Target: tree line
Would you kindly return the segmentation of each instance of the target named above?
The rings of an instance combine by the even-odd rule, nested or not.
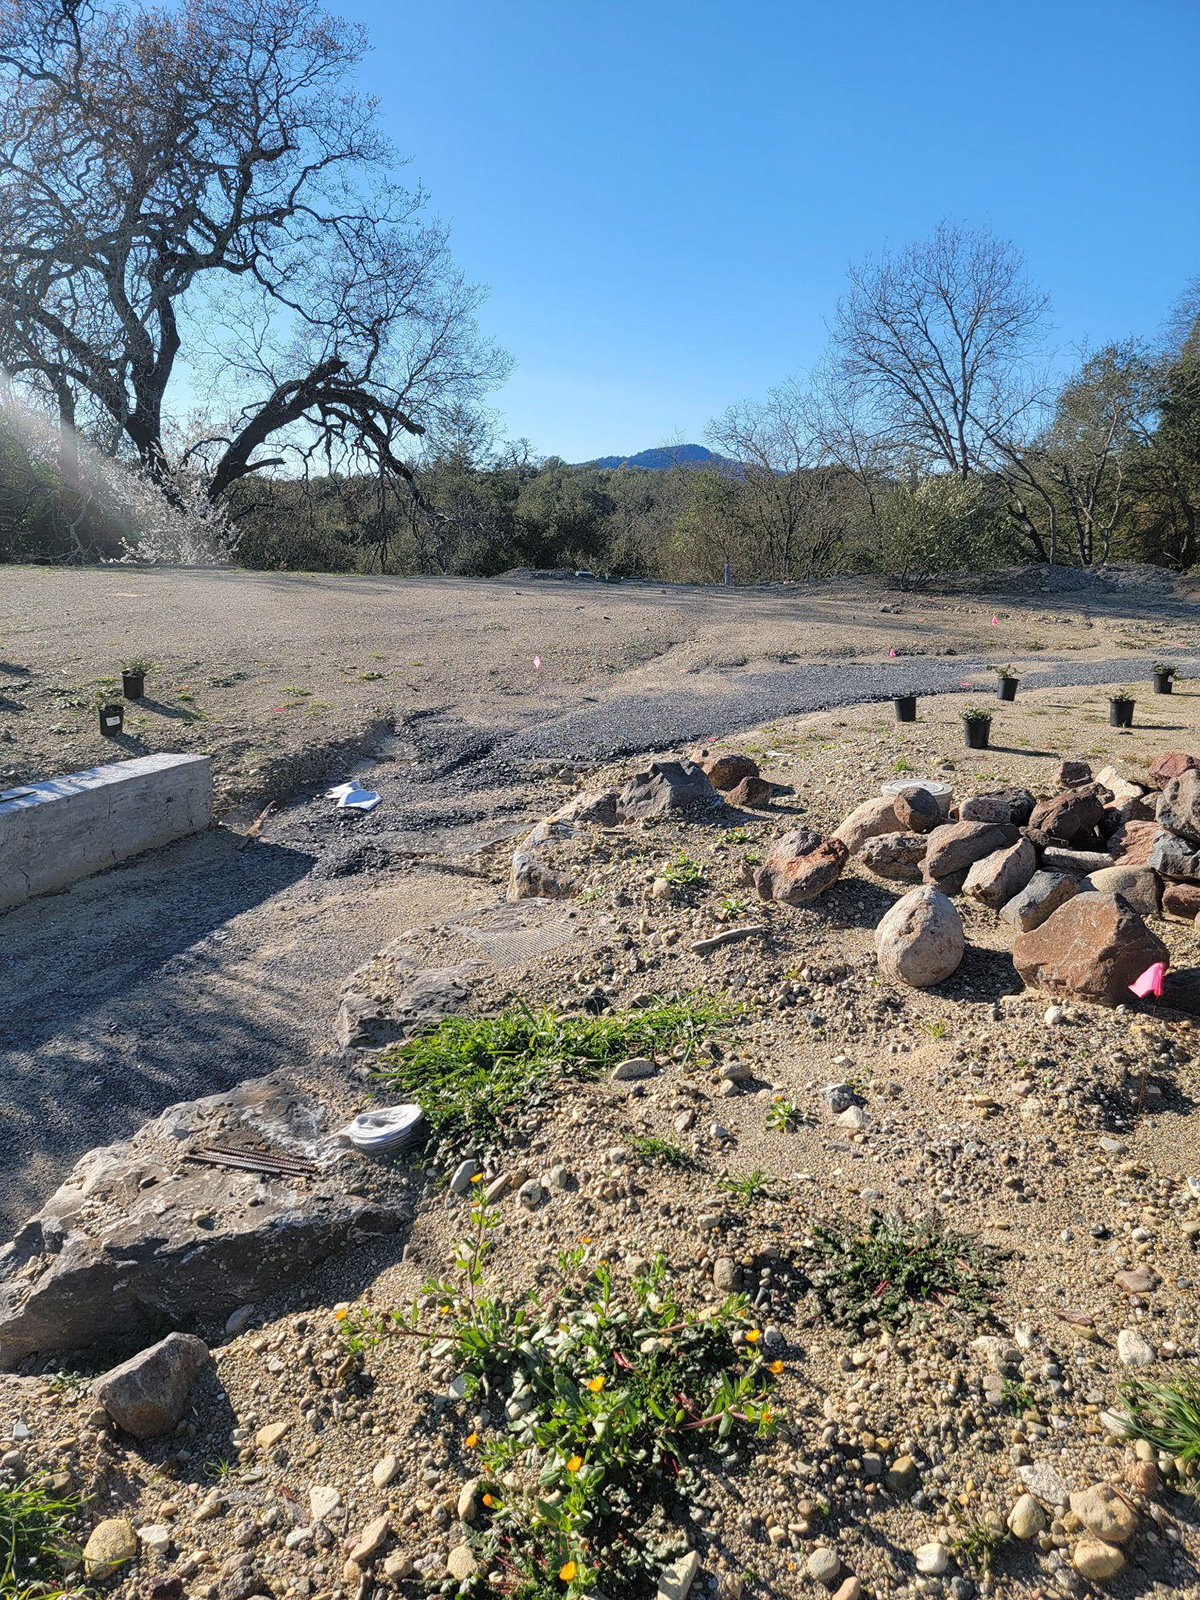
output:
[[[378,108],[353,85],[366,37],[310,0],[187,0],[167,11],[108,0],[2,0],[0,21],[0,555],[13,559],[182,558],[207,548],[257,567],[483,575],[523,566],[714,581],[729,562],[740,581],[782,581],[864,570],[915,578],[1018,561],[1089,565],[1120,557],[1187,568],[1196,563],[1200,468],[1200,279],[1184,292],[1165,332],[1066,356],[1049,345],[1048,305],[1011,242],[947,222],[923,240],[852,265],[821,362],[713,420],[706,436],[720,460],[659,471],[573,466],[496,436],[486,400],[511,367],[479,325],[483,294],[454,265],[447,236],[379,129]]]

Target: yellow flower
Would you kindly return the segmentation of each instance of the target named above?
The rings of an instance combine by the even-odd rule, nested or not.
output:
[[[573,1560],[568,1560],[559,1571],[559,1578],[563,1581],[569,1583],[575,1578],[577,1571],[577,1563]]]
[[[745,1339],[747,1343],[755,1343],[761,1338],[761,1330],[755,1329],[748,1329],[745,1334]]]
[[[451,1307],[447,1304],[439,1307],[439,1314],[444,1315],[449,1314]]]
[[[484,1178],[484,1173],[477,1173],[470,1180],[472,1184],[477,1184],[482,1182]]]
[[[768,1424],[773,1420],[772,1413],[768,1410],[764,1410],[762,1414],[762,1421],[764,1424]]]
[[[467,1436],[465,1443],[468,1448],[474,1448],[478,1442],[478,1436],[477,1432],[473,1432]]]
[[[493,1496],[489,1493],[485,1493],[482,1497],[482,1503],[489,1508],[495,1504]]]
[[[334,1313],[335,1320],[341,1321],[345,1320],[348,1314],[348,1308],[344,1306],[339,1306]]]
[[[580,1242],[584,1245],[590,1245],[592,1241],[590,1236],[581,1236]]]
[[[606,1380],[603,1376],[598,1376],[589,1380],[587,1386],[592,1393],[598,1393],[604,1388]]]
[[[777,1375],[781,1374],[784,1370],[784,1364],[782,1360],[775,1360],[769,1364],[768,1369],[772,1374]]]
[[[576,1454],[569,1458],[566,1464],[567,1470],[573,1474],[577,1473],[581,1468],[583,1464],[583,1458]]]

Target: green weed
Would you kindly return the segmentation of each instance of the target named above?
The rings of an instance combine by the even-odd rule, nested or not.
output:
[[[688,891],[701,888],[707,885],[707,878],[703,866],[686,852],[681,852],[674,860],[663,867],[659,874],[673,889]]]
[[[814,1229],[814,1254],[817,1264],[811,1274],[811,1283],[826,1313],[842,1325],[861,1331],[872,1322],[891,1329],[923,1320],[934,1307],[973,1315],[984,1311],[997,1279],[994,1251],[972,1239],[943,1230],[932,1218],[913,1220],[873,1212],[864,1228],[854,1233],[818,1224]]]
[[[1183,1462],[1191,1476],[1200,1475],[1200,1373],[1192,1372],[1172,1381],[1160,1382],[1136,1379],[1123,1390],[1129,1432],[1133,1437],[1144,1440]]]
[[[28,1478],[14,1485],[0,1484],[0,1595],[10,1595],[27,1585],[52,1580],[59,1575],[74,1546],[70,1531],[79,1508],[78,1500],[53,1495],[41,1479]]]
[[[431,1356],[451,1364],[465,1379],[465,1399],[502,1420],[493,1434],[467,1436],[482,1462],[480,1524],[468,1534],[483,1571],[500,1561],[520,1575],[514,1594],[573,1598],[600,1587],[615,1600],[651,1595],[662,1561],[639,1532],[651,1521],[676,1526],[705,1458],[733,1458],[772,1433],[771,1380],[781,1364],[763,1361],[759,1330],[742,1295],[700,1313],[686,1307],[661,1256],[628,1284],[618,1284],[605,1261],[594,1262],[586,1246],[558,1256],[554,1285],[541,1298],[484,1294],[483,1260],[494,1215],[475,1207],[475,1238],[460,1245],[458,1280],[425,1285],[441,1311],[446,1329],[432,1343]],[[517,1466],[537,1474],[535,1491],[501,1487]],[[419,1331],[415,1309],[404,1330]]]
[[[691,1171],[698,1170],[699,1164],[690,1152],[668,1140],[653,1136],[633,1136],[627,1140],[628,1147],[634,1154],[651,1161],[680,1170]]]
[[[746,1202],[751,1203],[766,1196],[770,1192],[772,1180],[760,1170],[756,1170],[741,1179],[730,1176],[721,1177],[720,1187],[733,1196]]]
[[[381,1054],[375,1079],[381,1087],[412,1096],[422,1106],[430,1131],[430,1143],[448,1153],[472,1147],[478,1154],[497,1145],[516,1114],[540,1101],[553,1075],[596,1077],[629,1056],[671,1053],[688,1060],[701,1041],[733,1018],[732,1008],[699,994],[601,1017],[560,1015],[544,1007],[536,1010],[521,1002],[490,1018],[451,1017]]]

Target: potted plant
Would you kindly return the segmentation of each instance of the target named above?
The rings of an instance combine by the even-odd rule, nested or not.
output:
[[[988,749],[992,717],[990,712],[981,708],[969,708],[962,713],[967,748]]]
[[[893,703],[895,710],[896,720],[902,722],[915,722],[917,718],[917,697],[914,693],[909,695],[898,695],[893,697]]]
[[[998,687],[998,698],[1003,701],[1011,702],[1015,700],[1019,683],[1019,677],[1011,666],[1006,666],[997,669]]]
[[[122,669],[123,692],[125,699],[133,701],[139,700],[143,697],[145,676],[151,664],[140,658],[132,658]]]
[[[1120,728],[1132,728],[1135,701],[1132,696],[1125,694],[1118,694],[1110,697],[1110,725]]]
[[[1170,694],[1173,690],[1173,682],[1175,678],[1177,669],[1173,664],[1155,663],[1152,669],[1154,692],[1158,694]]]
[[[111,690],[102,687],[98,689],[95,698],[101,736],[108,738],[117,738],[122,734],[124,710],[120,701],[116,699]]]

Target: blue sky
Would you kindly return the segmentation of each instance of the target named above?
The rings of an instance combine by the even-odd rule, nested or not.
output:
[[[1200,9],[1193,0],[1010,0],[1005,6],[864,0],[808,4],[561,0],[425,0],[419,4],[330,3],[369,28],[374,46],[361,78],[381,100],[385,126],[453,230],[456,257],[469,275],[490,285],[485,325],[516,357],[517,370],[496,399],[507,432],[570,460],[700,438],[710,416],[810,365],[820,354],[849,259],[929,233],[941,217],[989,226],[1024,249],[1031,276],[1051,295],[1056,342],[1064,346],[1154,332],[1186,282],[1200,272],[1200,142],[1196,134]]]

